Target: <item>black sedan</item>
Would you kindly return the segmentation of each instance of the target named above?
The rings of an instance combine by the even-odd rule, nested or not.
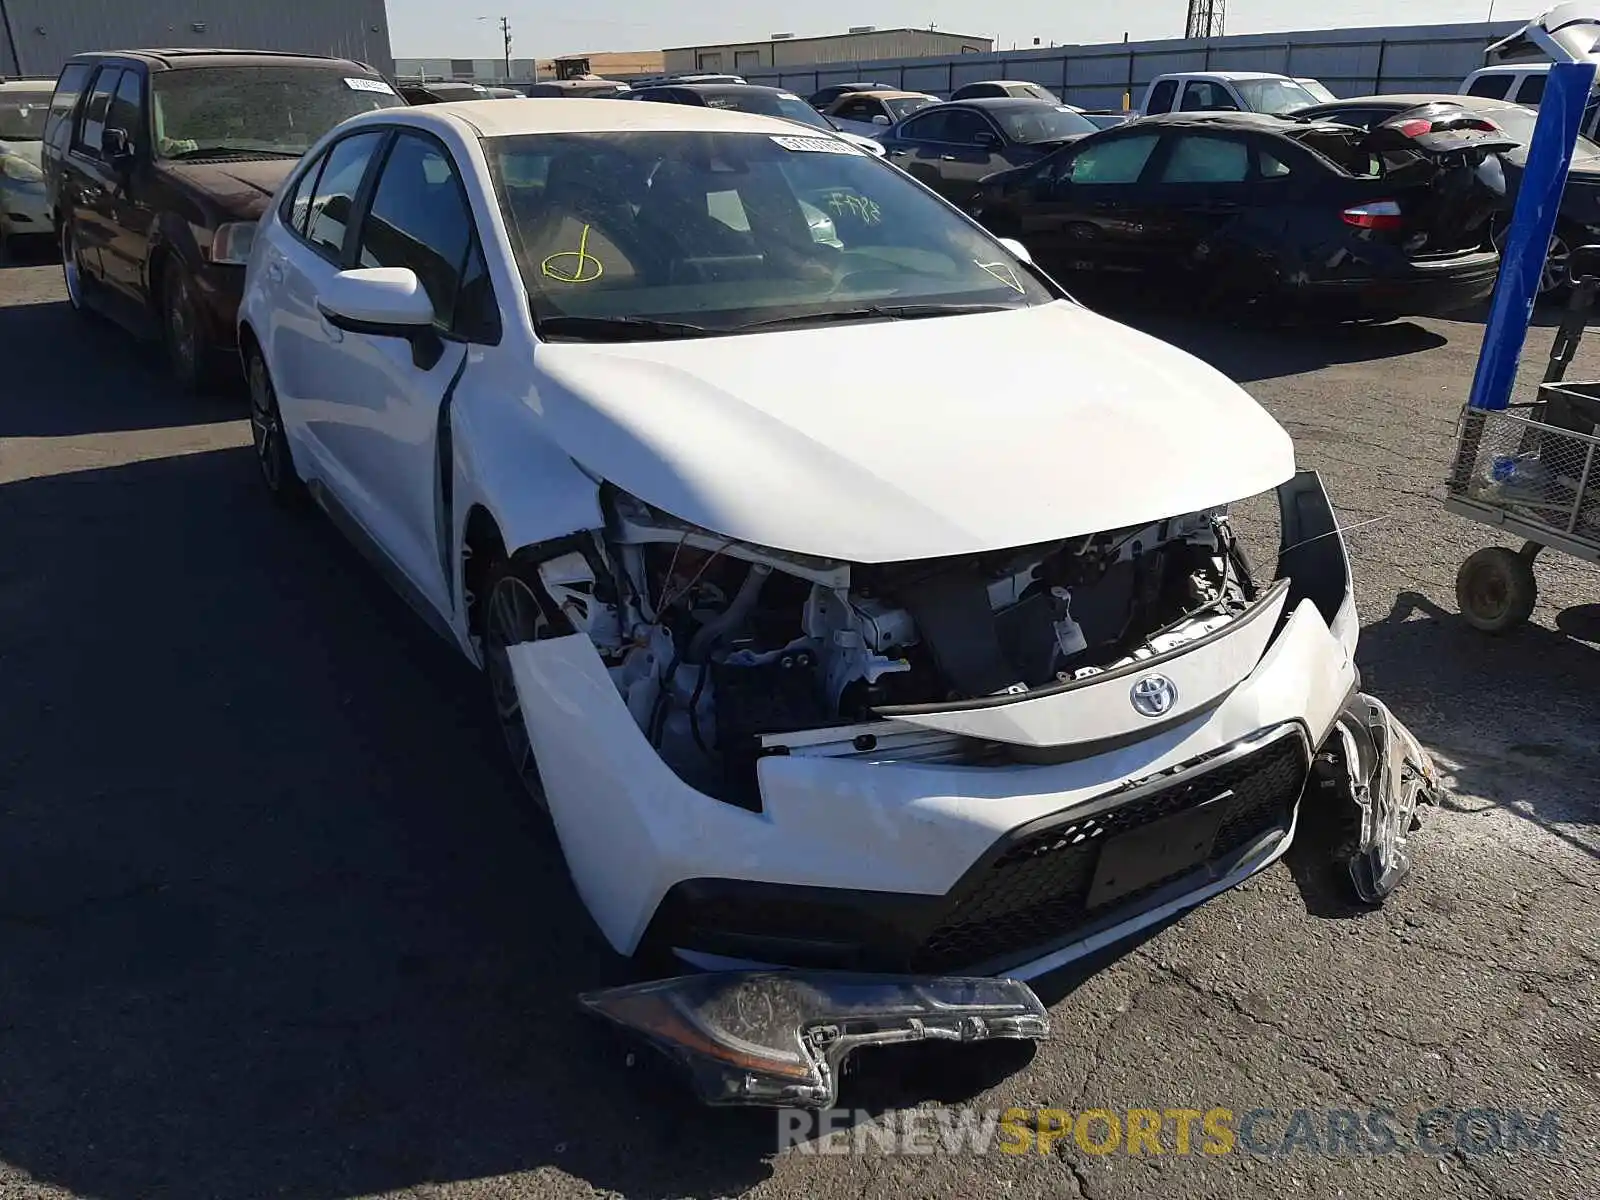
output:
[[[1502,154],[1508,185],[1508,207],[1515,202],[1537,118],[1537,110],[1520,104],[1468,95],[1389,95],[1338,101],[1298,111],[1293,115],[1310,119],[1334,120],[1364,128],[1383,122],[1428,119],[1453,110],[1462,110],[1489,120],[1518,145]],[[1540,288],[1541,294],[1551,295],[1565,291],[1572,249],[1600,242],[1600,144],[1579,137]],[[1497,241],[1504,218],[1496,222]]]
[[[1071,107],[1032,99],[1008,98],[953,102],[932,106],[910,116],[881,136],[890,160],[955,203],[964,203],[974,196],[982,179],[994,173],[1035,163],[1059,148],[1099,131],[1096,126]]]
[[[1479,126],[1434,129],[1419,137],[1386,125],[1369,132],[1331,123],[1297,122],[1260,114],[1188,113],[1150,118],[1100,133],[1033,165],[988,178],[968,210],[995,234],[1021,239],[1044,270],[1089,277],[1150,276],[1163,289],[1208,308],[1223,302],[1262,302],[1341,315],[1387,317],[1447,312],[1469,306],[1489,296],[1499,259],[1487,240],[1490,219],[1504,201],[1493,172],[1479,169],[1507,139]]]

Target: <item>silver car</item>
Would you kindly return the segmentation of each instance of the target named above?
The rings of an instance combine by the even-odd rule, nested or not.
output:
[[[53,90],[50,84],[37,81],[0,82],[0,243],[9,251],[17,240],[32,236],[48,236],[52,234],[40,165],[40,154],[45,123]]]

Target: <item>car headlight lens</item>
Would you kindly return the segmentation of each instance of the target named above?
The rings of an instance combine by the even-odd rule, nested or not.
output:
[[[257,222],[234,222],[221,225],[214,234],[211,247],[210,258],[213,263],[244,266],[248,264],[257,227]]]
[[[43,180],[43,172],[31,163],[15,155],[0,156],[0,175],[19,182],[39,182]]]

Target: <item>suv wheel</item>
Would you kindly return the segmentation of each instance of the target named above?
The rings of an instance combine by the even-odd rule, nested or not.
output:
[[[162,282],[162,324],[163,340],[174,377],[184,390],[193,393],[203,393],[215,382],[217,351],[205,327],[197,302],[194,284],[187,268],[180,259],[174,257],[169,260]]]
[[[59,240],[64,282],[70,304],[74,311],[81,313],[91,313],[87,298],[89,282],[82,269],[75,226],[69,220],[61,224]]]

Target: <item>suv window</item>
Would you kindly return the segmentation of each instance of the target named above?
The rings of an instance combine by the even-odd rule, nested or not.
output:
[[[1548,76],[1542,72],[1528,75],[1524,78],[1516,94],[1516,102],[1536,106],[1540,105],[1544,93]]]
[[[104,131],[112,100],[123,70],[118,67],[104,67],[97,76],[92,91],[86,102],[81,122],[73,144],[74,150],[87,156],[97,158],[101,155]]]
[[[44,136],[46,142],[60,149],[65,149],[65,130],[70,127],[70,118],[92,69],[90,63],[70,63],[63,68],[50,103]]]
[[[1171,111],[1176,93],[1178,84],[1177,80],[1168,79],[1158,82],[1152,91],[1147,109],[1150,114],[1165,113]]]
[[[336,264],[342,263],[347,228],[353,212],[355,199],[370,161],[386,134],[382,130],[355,134],[342,139],[331,148],[308,209],[305,237],[312,247]]]
[[[372,110],[404,104],[385,80],[328,68],[272,65],[235,67],[205,66],[157,73],[152,86],[152,115],[156,154],[166,158],[198,158],[210,154],[259,153],[299,158],[324,134],[346,118]]]
[[[142,118],[143,82],[137,70],[129,69],[124,71],[110,106],[106,127],[122,129],[128,134],[131,144],[136,147],[143,141],[144,128]]]
[[[1181,102],[1181,111],[1226,111],[1237,110],[1239,105],[1223,86],[1212,81],[1191,81],[1187,86]]]
[[[433,304],[437,325],[453,328],[467,256],[475,240],[472,218],[457,169],[444,147],[428,136],[405,132],[397,136],[382,168],[369,209],[362,222],[358,259],[360,267],[407,267],[415,272]]]
[[[1508,74],[1490,74],[1480,76],[1472,81],[1468,88],[1468,94],[1493,99],[1504,99],[1509,91],[1515,76]]]
[[[1138,181],[1159,140],[1158,134],[1148,133],[1095,142],[1087,146],[1074,157],[1065,177],[1077,185],[1116,185],[1131,184]]]
[[[1242,183],[1249,178],[1251,153],[1248,143],[1234,138],[1211,136],[1180,136],[1175,140],[1159,180],[1164,183],[1195,184]]]

